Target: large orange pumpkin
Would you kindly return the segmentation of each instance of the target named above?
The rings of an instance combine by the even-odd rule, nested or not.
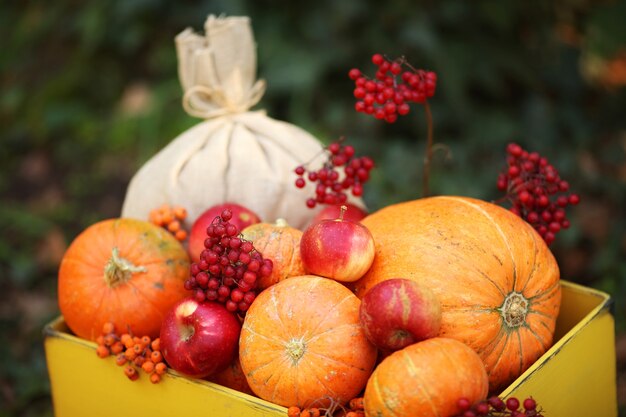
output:
[[[279,219],[274,223],[257,223],[246,227],[242,232],[244,239],[251,241],[256,249],[266,258],[272,260],[273,264],[272,272],[269,276],[259,278],[257,285],[260,290],[264,289],[284,279],[294,276],[304,275],[305,273],[300,254],[300,240],[303,234],[301,230],[292,227],[283,219]]]
[[[131,330],[136,335],[158,336],[163,316],[173,304],[188,294],[183,285],[189,273],[189,258],[182,244],[164,229],[145,221],[127,218],[102,220],[90,226],[75,238],[65,253],[60,265],[58,276],[58,299],[61,312],[69,328],[80,337],[94,341],[100,333],[105,322],[111,322],[121,331]]]
[[[417,281],[433,290],[440,300],[442,308],[442,323],[440,335],[457,339],[472,347],[483,358],[489,377],[491,390],[496,391],[511,382],[532,364],[551,346],[561,298],[558,266],[552,254],[542,239],[528,223],[502,207],[476,199],[447,196],[441,196],[401,203],[386,207],[366,217],[362,222],[372,232],[376,245],[376,255],[372,267],[362,279],[354,284],[355,293],[360,297],[371,287],[385,279],[401,277]]]
[[[453,339],[436,337],[413,344],[388,356],[376,367],[367,384],[364,395],[364,407],[367,416],[386,417],[445,417],[460,413],[457,403],[459,399],[466,398],[472,403],[485,399],[488,392],[488,379],[484,365],[477,353],[464,344]]]
[[[377,350],[367,339],[359,322],[359,312],[360,300],[348,289],[334,280],[309,275],[289,278],[270,287],[258,295],[246,314],[240,338],[240,362],[251,389],[261,398],[283,406],[315,407],[326,407],[333,401],[344,403],[359,394],[366,384],[375,364]]]

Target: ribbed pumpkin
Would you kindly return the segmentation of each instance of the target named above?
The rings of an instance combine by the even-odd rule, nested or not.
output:
[[[382,280],[399,277],[411,279],[431,288],[440,299],[442,308],[442,323],[440,335],[460,340],[474,349],[484,361],[489,377],[491,390],[496,391],[511,382],[532,364],[551,346],[561,298],[558,266],[550,250],[533,228],[519,217],[497,205],[471,198],[447,196],[440,196],[391,205],[368,216],[361,221],[371,231],[376,243],[376,255],[373,265],[365,276],[354,284],[355,293],[360,297],[371,287]]]
[[[284,279],[294,276],[304,275],[305,272],[300,255],[300,240],[303,234],[301,230],[292,227],[283,219],[279,219],[274,223],[270,223],[264,222],[251,225],[245,228],[242,232],[243,237],[253,243],[256,250],[262,253],[263,257],[272,260],[273,264],[272,273],[266,277],[261,277],[258,281],[258,288],[262,290]]]
[[[289,278],[274,285],[259,294],[246,314],[240,338],[240,362],[251,389],[261,398],[283,406],[306,406],[327,407],[333,399],[343,404],[357,395],[365,386],[375,364],[377,351],[368,341],[359,323],[359,312],[360,300],[348,289],[334,280],[310,275]]]
[[[413,344],[388,356],[376,367],[367,384],[364,395],[365,412],[367,416],[384,417],[445,417],[460,413],[457,403],[460,398],[466,398],[472,403],[485,399],[488,392],[488,380],[484,365],[477,353],[464,344],[453,339],[436,337]]]
[[[105,322],[111,322],[122,331],[129,329],[136,335],[147,335],[154,338],[159,335],[163,316],[177,301],[188,295],[183,284],[189,273],[189,258],[182,244],[164,229],[148,222],[129,218],[102,220],[90,226],[75,238],[65,253],[60,265],[58,276],[58,301],[61,312],[69,328],[80,337],[94,341],[100,333]]]

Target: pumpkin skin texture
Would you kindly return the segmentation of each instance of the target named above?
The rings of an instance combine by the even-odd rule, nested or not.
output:
[[[287,279],[272,286],[260,293],[252,304],[245,317],[240,338],[240,363],[251,389],[261,398],[283,406],[316,407],[329,407],[331,399],[343,404],[361,392],[375,365],[377,353],[376,349],[367,339],[359,323],[359,312],[360,300],[343,285],[333,280],[317,276],[307,275]]]
[[[207,378],[207,380],[218,384],[250,395],[254,395],[254,392],[250,388],[241,368],[240,362],[238,357],[236,357],[227,368],[220,372]]]
[[[376,245],[376,255],[373,265],[365,276],[354,284],[355,293],[360,297],[378,282],[398,276],[413,280],[431,289],[440,299],[442,311],[442,322],[440,336],[456,339],[473,348],[484,361],[489,376],[491,392],[497,392],[516,378],[541,356],[552,344],[556,319],[560,308],[561,292],[558,265],[546,244],[531,226],[519,217],[502,207],[479,200],[463,197],[441,196],[415,200],[386,207],[364,218],[361,222],[372,231]]]
[[[375,417],[444,417],[461,413],[457,403],[460,398],[467,398],[471,404],[485,399],[488,393],[488,378],[481,358],[470,348],[464,344],[453,339],[436,337],[410,345],[389,355],[376,367],[367,384],[363,398],[365,415]]]
[[[178,301],[188,295],[183,284],[189,273],[189,258],[182,244],[164,229],[145,221],[127,218],[102,220],[90,226],[77,236],[67,249],[61,262],[58,275],[58,301],[61,312],[69,328],[79,337],[93,341],[100,335],[104,322],[112,322],[117,330],[126,332],[128,328],[136,335],[147,335],[153,338],[159,336],[162,319],[170,308]]]
[[[289,277],[296,276],[305,275],[305,271],[302,262],[300,254],[300,241],[303,234],[301,230],[289,226],[284,219],[278,219],[275,224],[263,222],[248,226],[242,232],[243,238],[252,242],[256,250],[260,252],[264,258],[272,260],[273,264],[272,273],[268,276],[263,276],[258,279],[257,284],[259,291]]]

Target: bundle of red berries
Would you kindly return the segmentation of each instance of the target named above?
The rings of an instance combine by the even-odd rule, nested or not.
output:
[[[190,270],[190,278],[183,283],[187,290],[193,291],[195,299],[199,302],[207,300],[224,304],[227,310],[244,314],[256,297],[256,289],[259,278],[269,276],[274,268],[271,259],[266,259],[256,250],[251,242],[242,238],[236,225],[230,222],[232,215],[232,211],[226,208],[207,228],[207,237],[204,243],[205,248],[200,255],[200,261],[191,265]]]
[[[326,204],[331,205],[342,204],[347,201],[347,191],[351,189],[352,196],[361,196],[363,192],[363,184],[369,180],[371,170],[374,166],[374,161],[369,157],[365,156],[357,157],[353,146],[341,144],[341,140],[332,143],[326,148],[328,156],[320,169],[313,171],[308,171],[302,164],[294,169],[298,177],[295,182],[296,187],[304,188],[307,180],[316,184],[315,197],[306,200],[306,204],[309,208],[313,208],[318,204]],[[339,168],[343,168],[342,173]]]
[[[453,417],[477,417],[481,416],[498,417],[542,417],[541,411],[538,407],[537,402],[531,397],[525,399],[522,404],[516,397],[510,397],[505,401],[495,395],[487,400],[479,402],[475,404],[471,404],[469,400],[465,398],[459,399],[457,404],[461,412]]]
[[[393,60],[388,60],[380,54],[374,54],[371,61],[379,67],[373,80],[362,74],[360,70],[355,68],[349,71],[349,76],[355,83],[354,96],[357,100],[355,107],[356,111],[371,115],[379,119],[383,119],[389,123],[394,123],[399,115],[405,115],[409,113],[410,109],[409,103],[425,103],[427,99],[433,96],[435,92],[437,77],[436,73],[419,69],[414,69],[403,57]]]
[[[530,153],[523,149],[518,144],[510,143],[507,147],[507,166],[503,172],[498,175],[497,188],[506,193],[505,197],[511,204],[510,210],[524,219],[533,226],[548,245],[554,241],[556,232],[569,227],[570,223],[566,216],[565,207],[578,204],[580,199],[577,194],[567,194],[569,183],[561,178],[556,168],[549,163],[547,159],[534,152]]]

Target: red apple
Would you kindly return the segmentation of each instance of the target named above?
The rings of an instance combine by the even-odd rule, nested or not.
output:
[[[190,231],[189,237],[188,250],[192,262],[199,262],[201,252],[205,249],[204,242],[207,237],[206,230],[216,217],[221,215],[223,209],[230,209],[233,215],[230,221],[241,231],[246,227],[253,224],[259,223],[261,220],[258,215],[251,210],[235,203],[224,203],[211,207],[201,214],[194,222]]]
[[[343,219],[341,215],[336,219],[326,219],[310,225],[303,233],[300,243],[300,249],[301,259],[306,273],[330,278],[344,282],[353,282],[362,277],[370,267],[374,259],[375,253],[374,241],[371,232],[361,223]]]
[[[325,219],[334,219],[338,218],[341,212],[341,205],[327,205],[321,210],[317,213],[315,217],[311,220],[310,224],[313,224]],[[357,222],[367,216],[367,212],[361,208],[355,205],[348,203],[345,204],[346,209],[343,215],[343,220],[349,220]]]
[[[360,322],[368,339],[382,351],[393,351],[401,349],[409,345],[439,335],[442,317],[440,302],[436,295],[430,289],[411,280],[399,278],[394,278],[380,282],[369,290],[362,298],[360,309]]]
[[[183,374],[197,378],[204,378],[224,370],[236,357],[241,326],[239,319],[221,304],[210,302],[199,303],[191,297],[178,302],[166,315],[163,320],[160,335],[160,341],[162,353],[166,361],[171,368]]]

